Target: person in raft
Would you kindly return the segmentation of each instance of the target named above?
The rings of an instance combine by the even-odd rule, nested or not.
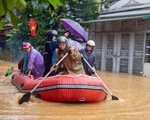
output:
[[[60,36],[57,41],[58,43],[58,49],[56,57],[56,61],[54,65],[59,62],[60,59],[67,53],[69,53],[58,66],[55,67],[57,68],[51,67],[50,71],[56,72],[58,71],[62,71],[58,73],[61,74],[85,74],[83,66],[81,60],[81,55],[77,48],[76,48],[72,46],[68,46],[67,43],[67,38],[63,36]]]
[[[43,76],[44,68],[44,60],[42,55],[35,49],[33,47],[30,43],[24,43],[23,48],[24,52],[27,52],[28,54],[28,66],[26,74],[29,76],[33,75],[34,78],[42,77]]]
[[[26,74],[28,63],[28,54],[29,53],[25,52],[24,51],[23,56],[20,60],[18,64],[18,69],[24,74]],[[23,51],[23,48],[24,42],[21,46],[21,47]]]
[[[45,46],[44,56],[45,70],[43,76],[45,76],[49,71],[49,70],[55,62],[56,60],[56,50],[58,47],[56,37],[58,34],[59,33],[55,30],[49,30],[47,33],[47,40]],[[53,75],[54,74],[50,74],[49,76]]]
[[[97,65],[95,59],[96,61],[95,57],[96,59],[94,51],[95,43],[93,40],[88,40],[86,44],[86,48],[81,50],[80,49],[81,57],[84,57],[93,69],[90,68],[86,62],[82,59],[83,66],[86,74],[91,76],[92,75],[94,74],[96,70],[95,71],[96,65]]]

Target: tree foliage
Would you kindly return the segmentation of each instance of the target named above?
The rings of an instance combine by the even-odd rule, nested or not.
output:
[[[10,37],[11,38],[7,40],[7,49],[8,49],[13,52],[17,54],[16,57],[16,59],[18,59],[22,52],[22,46],[21,46],[23,42],[30,42],[33,46],[35,48],[42,53],[43,53],[44,47],[45,42],[47,37],[47,32],[52,29],[58,30],[59,26],[59,17],[65,17],[65,15],[60,12],[63,8],[64,7],[59,7],[56,11],[55,9],[55,13],[53,16],[51,15],[52,13],[47,9],[42,10],[37,13],[39,14],[36,14],[32,5],[32,4],[33,3],[29,4],[28,5],[25,9],[20,12],[19,23],[18,29],[16,31],[15,29],[13,30],[8,34],[6,35]],[[37,21],[37,25],[38,25],[36,32],[36,35],[32,37],[30,36],[29,21],[31,19],[33,19]],[[18,47],[13,47],[16,46]]]
[[[13,30],[6,36],[10,36],[10,39],[7,40],[7,45],[9,49],[9,50],[13,51],[17,54],[20,54],[22,50],[22,46],[21,46],[23,42],[30,42],[35,48],[41,52],[42,52],[46,37],[46,34],[49,29],[51,29],[51,27],[49,23],[51,19],[51,14],[47,11],[42,11],[38,14],[36,15],[34,14],[33,16],[33,12],[32,8],[28,7],[22,11],[21,14],[19,21],[19,26],[17,30]],[[33,37],[30,36],[29,22],[28,24],[30,18],[37,20],[37,23],[38,27],[36,31],[36,35]],[[16,46],[18,47],[13,47]]]
[[[51,12],[50,13],[48,8],[39,11],[37,15],[35,12],[31,2],[30,4],[28,3],[27,7],[21,11],[20,12],[18,24],[18,29],[13,29],[7,36],[11,38],[6,41],[7,44],[6,45],[7,52],[9,50],[11,52],[15,53],[15,57],[14,55],[15,61],[19,61],[18,60],[22,54],[22,46],[21,46],[23,42],[30,42],[36,49],[42,53],[46,38],[46,34],[48,30],[53,29],[55,25],[55,22],[54,22],[50,24],[50,21],[55,17],[52,17],[52,13]],[[38,27],[36,32],[36,36],[32,37],[30,35],[29,24],[29,20],[32,19],[37,20],[37,23]],[[57,15],[57,10],[56,13]]]
[[[83,0],[73,1],[69,0],[67,1],[66,2],[66,10],[67,16],[75,20],[80,22],[82,21],[86,21],[90,20],[97,19],[97,14],[99,5],[97,1],[96,3],[96,0]]]
[[[4,24],[3,19],[6,18],[10,23],[14,25],[15,28],[19,27],[18,26],[18,20],[19,14],[18,16],[17,11],[19,11],[25,9],[28,4],[32,3],[33,8],[34,12],[38,12],[45,9],[49,9],[50,12],[54,14],[54,10],[58,8],[58,6],[64,5],[66,0],[0,0],[0,10],[1,8],[0,13],[0,30],[2,29]],[[15,12],[13,11],[14,9],[15,7]]]
[[[77,0],[72,1],[68,0],[65,2],[67,3],[66,6],[61,6],[56,9],[55,10],[55,14],[54,14],[51,12],[49,12],[50,9],[44,4],[38,7],[41,8],[41,6],[45,7],[44,9],[40,10],[35,6],[34,6],[32,2],[28,3],[25,9],[23,9],[20,13],[19,22],[18,20],[19,25],[18,30],[14,30],[9,34],[10,38],[11,39],[7,40],[7,44],[9,49],[18,55],[20,54],[22,50],[21,45],[24,42],[30,42],[36,49],[42,53],[44,49],[44,45],[46,40],[46,35],[48,30],[54,29],[58,31],[58,32],[60,36],[62,29],[64,29],[63,25],[60,23],[60,19],[63,18],[70,18],[75,20],[76,21],[82,21],[94,19],[96,18],[96,15],[92,13],[94,13],[98,11],[98,8],[94,1],[91,2],[91,0],[83,0],[75,1]],[[38,28],[36,32],[36,36],[32,37],[30,36],[29,25],[28,23],[30,19],[38,20],[37,21]],[[91,4],[87,7],[85,7],[85,3],[86,5]],[[92,16],[88,16],[91,14],[92,14]],[[13,46],[18,46],[14,48]],[[86,14],[86,17],[82,17],[85,16]],[[15,57],[18,58],[18,56]],[[34,0],[36,1],[38,0]]]

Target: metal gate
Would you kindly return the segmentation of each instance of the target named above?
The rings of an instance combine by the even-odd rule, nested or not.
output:
[[[119,74],[119,72],[124,73],[128,73],[129,55],[129,42],[130,38],[129,40],[130,34],[128,33],[116,33],[114,34],[108,34],[107,36],[107,40],[106,57],[106,71],[118,72]]]
[[[101,69],[102,55],[102,35],[97,33],[96,35],[95,33],[95,45],[96,43],[95,49],[96,61],[97,65],[97,69]]]
[[[106,52],[106,66],[105,70],[108,71],[112,71],[113,67],[113,63],[114,53],[114,34],[107,34],[107,38],[105,39],[107,39]]]
[[[144,34],[142,33],[133,33],[135,34],[127,33],[117,33],[113,34],[107,34],[106,57],[106,69],[104,70],[109,71],[121,73],[126,73],[133,74],[142,75],[143,67],[143,60],[144,40]]]
[[[127,20],[115,21],[94,22],[90,24],[90,38],[94,40],[95,40],[96,44],[95,50],[96,56],[96,61],[98,65],[98,69],[102,70],[103,71],[107,71],[121,73],[125,73],[141,75],[143,74],[144,62],[144,58],[146,62],[146,60],[150,55],[148,54],[145,58],[145,45],[146,37],[145,32],[148,28],[148,32],[149,32],[150,20],[146,20],[131,19]]]
[[[144,44],[145,46],[144,41],[144,33],[140,32],[142,33],[135,33],[134,49],[133,54],[133,74],[142,75],[143,69],[144,58],[144,54],[143,54],[145,49],[144,48]]]
[[[120,53],[120,57],[119,55],[120,59],[120,68],[119,69],[120,73],[128,73],[129,58],[129,45],[130,41],[129,43],[130,38],[130,34],[128,33],[122,33],[121,38],[121,45],[120,49],[121,47]]]

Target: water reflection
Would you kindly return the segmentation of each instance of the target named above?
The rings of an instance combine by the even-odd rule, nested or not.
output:
[[[112,100],[110,95],[108,95],[108,97],[106,101],[97,103],[85,103],[81,104],[77,103],[65,103],[47,102],[43,101],[32,96],[29,102],[26,102],[21,105],[18,105],[18,101],[22,96],[23,94],[18,91],[15,86],[12,85],[11,80],[11,76],[5,77],[4,74],[8,67],[9,67],[13,64],[4,61],[0,61],[0,120],[56,120],[110,120],[147,120],[149,119],[150,109],[150,101],[149,103],[150,95],[149,93],[150,89],[150,78],[148,78],[137,76],[123,74],[119,74],[102,72],[98,72],[99,75],[104,82],[110,90],[115,96],[119,98],[119,100],[118,101]],[[15,65],[15,68],[17,68],[17,65]]]

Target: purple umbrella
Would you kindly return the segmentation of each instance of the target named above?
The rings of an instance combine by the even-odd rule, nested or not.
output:
[[[86,32],[80,24],[72,20],[68,19],[60,19],[61,22],[68,31],[69,31],[74,35],[82,39],[83,39],[86,43],[88,39],[88,34]]]

